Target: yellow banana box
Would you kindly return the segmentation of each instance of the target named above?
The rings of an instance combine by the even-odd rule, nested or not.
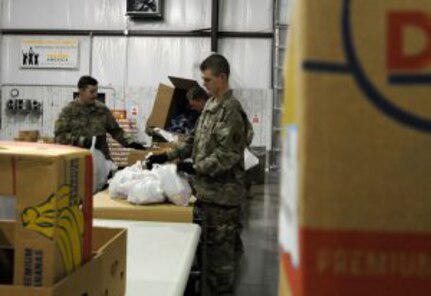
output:
[[[303,296],[372,296],[431,295],[431,199],[431,0],[303,0],[294,2],[295,8],[290,32],[286,62],[282,165],[280,216],[280,230],[281,268],[280,295]]]
[[[0,283],[0,295],[15,296],[70,296],[93,295],[125,295],[126,279],[127,229],[114,229],[99,227],[93,228],[93,236],[92,257],[90,261],[79,268],[73,273],[67,276],[55,284],[49,287],[27,287],[20,285],[13,285],[5,283]],[[4,221],[0,223],[0,251],[2,247],[10,247],[15,245],[16,235],[15,229],[19,223],[7,222]],[[2,259],[0,255],[0,267],[2,267]],[[0,277],[3,271],[0,268]]]
[[[69,274],[76,270],[91,257],[92,217],[92,159],[89,151],[82,149],[66,146],[32,143],[0,142],[0,196],[14,197],[16,202],[15,216],[16,220],[14,247],[15,253],[14,283],[18,285],[40,287],[51,286]]]

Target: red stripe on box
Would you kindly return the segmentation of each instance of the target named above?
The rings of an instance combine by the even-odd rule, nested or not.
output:
[[[300,230],[300,268],[293,268],[288,254],[282,253],[283,265],[288,275],[289,282],[292,287],[293,296],[378,296],[387,295],[396,296],[415,295],[431,295],[431,233],[407,233],[351,231],[334,231],[304,229]]]
[[[93,164],[92,157],[93,156],[89,155],[85,157],[85,195],[83,208],[84,218],[84,234],[83,257],[85,263],[91,259],[92,249],[92,233],[93,211]]]

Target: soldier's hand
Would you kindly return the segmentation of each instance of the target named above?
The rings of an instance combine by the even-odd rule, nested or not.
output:
[[[194,167],[193,163],[189,162],[179,162],[177,165],[177,172],[182,172],[186,173],[190,175],[195,175],[196,173],[196,171]]]
[[[165,153],[161,154],[156,154],[149,156],[146,160],[146,167],[150,170],[152,170],[153,165],[156,164],[162,164],[167,162],[168,160],[168,155]]]
[[[141,144],[134,142],[132,142],[125,146],[126,148],[130,148],[138,150],[145,150],[145,147]]]

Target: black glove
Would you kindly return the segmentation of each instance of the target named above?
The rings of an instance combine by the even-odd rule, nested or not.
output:
[[[165,153],[161,154],[154,154],[150,156],[146,159],[146,167],[150,170],[152,170],[153,164],[162,164],[167,162],[168,160],[168,155]]]
[[[184,172],[190,175],[195,175],[196,173],[196,171],[193,165],[193,163],[189,162],[179,162],[177,165],[177,172]]]
[[[133,143],[130,143],[125,146],[126,148],[130,148],[138,150],[145,150],[145,147],[141,144],[135,142],[131,142]]]

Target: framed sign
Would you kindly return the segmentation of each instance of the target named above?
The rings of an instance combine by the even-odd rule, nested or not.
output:
[[[163,0],[127,0],[127,15],[128,15],[134,18],[146,18],[161,19],[163,15]]]
[[[20,67],[26,69],[45,68],[66,68],[70,69],[78,67],[79,47],[79,41],[76,39],[64,39],[60,40],[56,39],[26,39],[21,41],[20,63]]]

